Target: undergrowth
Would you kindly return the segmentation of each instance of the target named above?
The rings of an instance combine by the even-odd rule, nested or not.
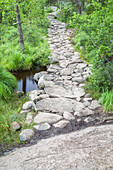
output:
[[[13,144],[20,143],[19,136],[20,131],[16,131],[12,130],[11,123],[15,121],[23,123],[23,122],[25,118],[25,114],[23,114],[23,115],[19,113],[21,110],[23,103],[25,103],[28,99],[28,97],[24,97],[20,98],[15,94],[13,94],[5,100],[0,100],[0,145],[6,144],[10,145]]]

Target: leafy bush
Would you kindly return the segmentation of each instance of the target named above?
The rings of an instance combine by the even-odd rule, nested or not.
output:
[[[2,69],[4,68],[0,66],[0,98],[7,98],[7,96],[11,94],[13,91],[15,87],[16,89],[17,83],[16,78],[10,73],[4,69]]]

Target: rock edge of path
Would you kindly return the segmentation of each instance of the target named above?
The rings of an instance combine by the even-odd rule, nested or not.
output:
[[[74,169],[80,170],[103,169],[107,169],[112,170],[113,168],[113,124],[111,125],[104,125],[96,127],[89,127],[83,130],[78,131],[70,133],[70,134],[61,135],[46,139],[47,140],[42,140],[35,145],[29,147],[25,147],[20,149],[17,149],[12,153],[4,157],[0,157],[0,170],[10,170],[8,169],[15,170],[15,169],[22,170],[30,170],[28,169],[37,170],[50,170],[54,169],[61,170],[76,170]]]

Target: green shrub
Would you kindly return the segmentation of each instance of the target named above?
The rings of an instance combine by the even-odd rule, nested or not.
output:
[[[4,69],[2,69],[4,68],[0,66],[0,98],[3,98],[1,99],[6,98],[7,98],[7,96],[11,95],[12,91],[13,93],[14,88],[18,87],[17,86],[17,82],[15,77],[10,73]]]

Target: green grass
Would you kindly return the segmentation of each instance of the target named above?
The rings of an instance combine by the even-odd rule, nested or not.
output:
[[[19,40],[18,35],[17,28],[10,26],[7,28],[6,28],[5,32],[1,38],[1,53],[0,51],[1,66],[9,70],[28,70],[34,67],[35,66],[45,66],[49,64],[48,56],[50,55],[50,52],[48,43],[46,38],[45,37],[47,34],[47,30],[44,31],[42,28],[37,28],[34,26],[31,27],[31,31],[27,28],[27,24],[23,24],[23,28],[25,43],[25,50],[22,52],[20,48]]]
[[[23,123],[25,118],[25,114],[20,114],[21,109],[24,102],[28,101],[28,97],[23,97],[19,98],[16,94],[13,94],[5,100],[0,100],[0,145],[1,145],[5,144],[10,146],[10,145],[14,144],[13,145],[20,143],[19,136],[20,131],[16,131],[12,130],[11,123],[15,121],[22,123]],[[24,124],[23,127],[21,128],[24,128]]]
[[[113,90],[109,91],[107,91],[103,93],[102,92],[101,99],[101,104],[102,104],[105,111],[113,111]]]

